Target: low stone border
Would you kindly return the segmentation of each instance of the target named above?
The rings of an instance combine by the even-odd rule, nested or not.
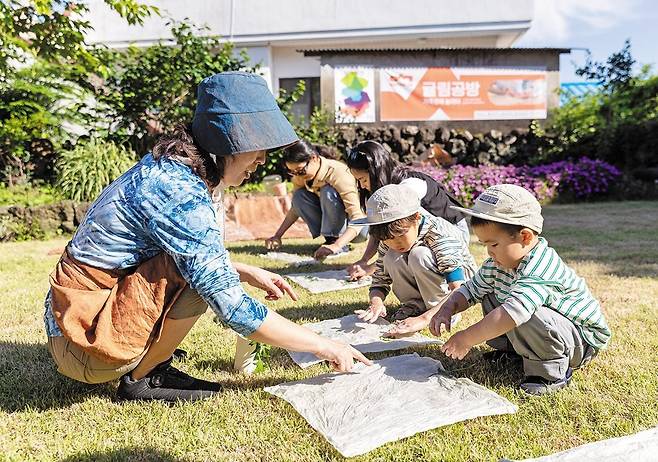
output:
[[[227,241],[232,241],[264,239],[274,234],[291,206],[291,196],[276,196],[254,193],[240,193],[225,195],[224,205],[226,211],[225,236]],[[34,206],[6,206],[0,207],[0,217],[8,217],[12,220],[24,224],[31,229],[35,227],[46,235],[61,234],[72,234],[82,221],[91,203],[80,203],[72,201],[63,201],[53,204]],[[304,223],[300,220],[286,233],[286,237],[295,238],[302,238],[311,237]]]

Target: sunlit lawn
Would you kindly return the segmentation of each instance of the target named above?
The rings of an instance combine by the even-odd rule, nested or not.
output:
[[[0,244],[0,460],[150,460],[181,461],[218,460],[308,461],[341,459],[340,455],[285,402],[262,391],[263,386],[314,376],[329,370],[322,364],[303,371],[296,367],[284,351],[275,350],[265,373],[247,377],[231,372],[234,334],[214,323],[209,312],[202,318],[182,346],[190,352],[188,361],[178,366],[192,374],[225,383],[227,390],[221,396],[204,402],[171,406],[155,403],[122,403],[114,400],[115,384],[92,386],[76,383],[56,373],[46,350],[42,319],[42,300],[47,288],[47,277],[58,257],[48,251],[63,247],[65,240]],[[529,399],[514,388],[522,377],[521,370],[505,370],[484,364],[479,357],[486,347],[473,350],[463,363],[446,359],[435,346],[418,349],[418,353],[440,359],[449,371],[489,387],[520,406],[517,414],[481,418],[433,430],[385,446],[353,460],[377,460],[496,461],[503,457],[520,459],[539,456],[596,440],[633,433],[658,424],[658,202],[622,202],[547,207],[545,236],[567,262],[586,278],[594,294],[601,300],[614,336],[611,347],[584,370],[576,372],[572,386],[555,396]],[[299,302],[282,301],[269,305],[285,316],[299,323],[342,316],[365,304],[367,289],[312,295],[299,288]],[[295,271],[255,256],[263,251],[259,243],[231,244],[232,259],[283,272]],[[314,248],[310,241],[293,241],[288,251],[305,251]],[[477,306],[466,315],[462,328],[479,319]],[[479,262],[484,256],[484,249],[475,243],[471,247]],[[355,259],[364,246],[358,246],[342,263]],[[370,355],[380,359],[388,354]]]

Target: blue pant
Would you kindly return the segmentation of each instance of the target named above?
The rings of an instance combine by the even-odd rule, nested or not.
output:
[[[343,234],[347,226],[347,217],[344,205],[339,193],[330,185],[326,185],[320,189],[318,196],[304,188],[296,190],[292,199],[292,206],[295,211],[306,223],[314,239],[320,236],[336,238]],[[367,239],[367,227],[363,227],[362,231],[355,241],[361,241]]]

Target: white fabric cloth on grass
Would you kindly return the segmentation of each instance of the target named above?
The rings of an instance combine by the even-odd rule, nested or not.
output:
[[[345,270],[329,270],[320,272],[294,274],[286,275],[287,278],[314,294],[367,287],[371,284],[372,280],[370,276],[365,277],[357,281],[349,281],[349,277]]]
[[[349,315],[341,318],[327,320],[319,322],[304,324],[304,326],[325,337],[347,343],[363,353],[367,353],[398,350],[414,346],[432,344],[441,344],[444,342],[417,333],[412,336],[396,339],[386,339],[382,336],[391,329],[391,323],[379,317],[376,322],[370,323],[359,320],[356,315]],[[288,351],[291,357],[300,367],[305,368],[322,361],[311,353]]]
[[[430,429],[481,416],[515,413],[518,407],[499,395],[465,378],[455,378],[446,373],[439,361],[414,354],[408,354],[375,361],[373,366],[356,365],[352,373],[331,373],[308,379],[265,388],[266,391],[289,402],[302,417],[344,456],[349,457],[366,453],[388,442],[395,441]]]
[[[609,462],[653,462],[658,460],[658,426],[632,435],[604,440],[583,445],[561,452],[533,459],[526,459],[522,462],[598,462],[602,461]]]

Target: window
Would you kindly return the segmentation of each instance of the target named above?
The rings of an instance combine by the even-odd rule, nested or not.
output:
[[[309,78],[285,78],[279,79],[279,87],[284,90],[289,94],[296,88],[297,82],[301,80],[305,82],[305,93],[292,105],[291,110],[292,115],[296,118],[303,117],[307,122],[310,117],[314,109],[321,106],[320,95],[320,77],[311,77]]]

